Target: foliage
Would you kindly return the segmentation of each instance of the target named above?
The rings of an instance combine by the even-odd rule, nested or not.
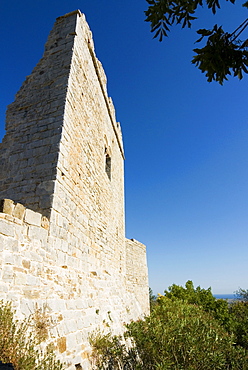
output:
[[[248,302],[239,301],[234,303],[230,306],[230,314],[231,314],[233,318],[234,326],[233,330],[235,335],[235,342],[239,345],[248,350]]]
[[[248,302],[248,290],[245,290],[241,288],[238,288],[240,289],[235,292],[238,299],[244,301]]]
[[[149,297],[150,309],[152,310],[155,305],[156,305],[156,301],[157,297],[153,294],[153,292],[151,288],[149,288]]]
[[[103,334],[99,332],[93,334],[89,337],[89,341],[93,349],[92,356],[94,364],[92,368],[108,370],[117,369],[123,369],[128,370],[135,369],[137,358],[135,349],[129,348],[126,344],[124,340],[121,336],[111,336],[111,333]]]
[[[227,76],[232,73],[240,79],[242,79],[244,73],[248,73],[248,53],[247,48],[248,44],[248,40],[239,40],[240,35],[248,25],[248,17],[236,30],[231,33],[225,32],[221,26],[215,25],[212,30],[201,29],[196,32],[202,36],[195,42],[200,42],[205,37],[207,37],[207,44],[202,48],[193,49],[196,54],[192,59],[192,63],[196,65],[203,73],[206,73],[207,81],[211,82],[214,80],[222,84],[224,80],[227,80]],[[171,26],[175,24],[181,24],[183,29],[186,26],[190,28],[193,20],[197,19],[195,14],[197,9],[205,3],[214,15],[218,7],[220,8],[219,0],[146,0],[149,6],[145,13],[147,22],[151,23],[151,31],[156,33],[154,37],[158,37],[161,42],[164,36],[168,36]],[[248,0],[242,5],[248,9]],[[226,0],[234,4],[236,0]]]
[[[185,370],[236,369],[248,369],[248,359],[246,350],[238,346],[234,346],[234,337],[225,330],[222,325],[200,306],[186,302],[180,299],[171,299],[165,296],[161,296],[158,300],[152,311],[150,316],[127,325],[127,330],[125,334],[125,339],[131,343],[130,347],[125,347],[120,337],[112,337],[109,335],[101,338],[101,336],[93,343],[95,356],[100,360],[97,364],[96,369],[154,370],[156,369],[170,370]],[[113,366],[113,358],[115,362]]]
[[[226,329],[230,331],[232,326],[232,318],[229,313],[229,309],[228,302],[222,299],[216,299],[213,295],[210,287],[207,289],[203,289],[199,286],[196,288],[194,288],[193,282],[189,280],[185,283],[185,288],[181,286],[174,284],[164,291],[166,297],[173,300],[178,299],[191,304],[195,304],[201,306],[204,310],[204,311],[208,312],[223,325]]]
[[[154,309],[151,314],[145,321],[139,321],[128,326],[128,335],[133,338],[139,355],[146,369],[226,369],[230,368],[237,369],[242,369],[242,366],[248,366],[248,361],[245,356],[245,351],[241,349],[236,350],[233,346],[233,337],[227,333],[222,326],[200,307],[177,300],[171,300],[165,297],[161,297],[158,301],[158,305]]]
[[[174,284],[165,291],[165,296],[173,300],[178,299],[191,304],[195,304],[201,306],[205,311],[210,313],[228,332],[233,334],[235,343],[247,349],[248,349],[248,290],[240,289],[235,293],[240,301],[230,304],[225,300],[215,298],[211,292],[211,287],[205,290],[198,287],[195,289],[192,281],[188,281],[185,285],[185,288]]]
[[[62,370],[63,368],[62,364],[56,360],[55,355],[51,347],[47,346],[43,351],[39,349],[40,339],[35,333],[30,330],[32,325],[30,320],[19,321],[14,318],[14,314],[10,302],[5,303],[0,300],[0,360],[4,363],[11,363],[14,367],[15,370]]]
[[[36,305],[35,310],[32,316],[31,317],[32,321],[32,325],[35,331],[36,337],[39,343],[44,341],[48,339],[48,334],[49,330],[48,330],[51,324],[51,320],[50,317],[47,312],[47,306],[43,304],[43,307],[38,307],[38,305]]]

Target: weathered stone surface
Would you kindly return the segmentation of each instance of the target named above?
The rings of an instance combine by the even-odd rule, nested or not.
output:
[[[44,215],[41,220],[41,225],[44,229],[48,230],[49,228],[49,221]]]
[[[16,236],[15,235],[13,225],[10,223],[5,222],[5,220],[4,219],[0,219],[0,234],[12,237]]]
[[[19,218],[17,219],[23,220],[25,212],[25,208],[22,204],[18,203],[17,203],[14,208],[13,215],[13,216]]]
[[[59,352],[62,353],[66,351],[66,338],[64,337],[60,337],[59,339],[58,337],[58,341],[57,343]]]
[[[2,212],[6,214],[12,215],[13,213],[14,208],[14,204],[13,200],[7,199],[3,199],[0,203],[0,212]]]
[[[41,226],[41,222],[42,216],[40,213],[32,211],[33,210],[27,209],[26,208],[25,217],[25,222],[31,225]]]
[[[134,240],[126,241],[124,222],[124,175],[123,162],[124,156],[120,124],[116,122],[114,106],[107,94],[106,77],[101,64],[95,56],[92,35],[83,15],[78,10],[57,19],[46,44],[44,56],[27,78],[12,104],[7,109],[6,134],[0,147],[0,199],[11,198],[0,210],[0,299],[11,299],[19,317],[28,316],[36,307],[45,308],[51,320],[50,335],[57,348],[59,358],[67,363],[68,370],[75,370],[75,366],[86,370],[91,368],[89,357],[90,349],[88,340],[89,334],[98,329],[109,330],[117,334],[124,330],[123,323],[149,313],[149,295],[145,246]]]

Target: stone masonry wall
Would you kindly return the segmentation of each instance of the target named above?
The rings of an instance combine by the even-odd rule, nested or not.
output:
[[[148,274],[146,254],[146,246],[138,241],[134,239],[126,239],[126,283],[127,291],[134,295],[142,308],[142,312],[148,314],[147,307],[149,307],[149,296],[144,288],[148,286]]]
[[[67,266],[61,258],[59,249],[52,248],[50,232],[50,223],[46,217],[10,200],[3,200],[0,207],[0,299],[12,302],[19,318],[27,317],[34,313],[37,308],[41,309],[45,306],[52,323],[49,329],[50,336],[49,341],[53,343],[57,349],[58,357],[67,363],[67,369],[74,370],[76,364],[81,364],[83,369],[91,368],[90,356],[89,335],[96,330],[118,333],[123,332],[123,323],[139,317],[143,313],[148,313],[148,308],[144,293],[144,287],[147,287],[147,277],[143,276],[146,269],[144,246],[138,242],[129,241],[129,246],[132,250],[127,262],[126,292],[122,289],[121,294],[116,291],[116,276],[110,276],[106,271],[104,279],[100,277],[96,271],[84,271],[84,261],[79,257],[72,258],[68,255]],[[143,250],[143,255],[139,263],[137,255]],[[135,254],[135,246],[137,246],[137,251]],[[138,291],[138,300],[136,296]]]
[[[60,358],[68,364],[67,368],[71,370],[79,363],[83,369],[90,369],[88,334],[98,329],[119,333],[123,331],[123,323],[136,319],[149,312],[149,296],[145,246],[134,240],[126,241],[124,218],[124,175],[123,164],[124,156],[120,124],[116,122],[114,106],[107,94],[105,72],[95,55],[92,35],[84,16],[80,11],[75,11],[57,19],[46,44],[44,56],[27,78],[7,112],[6,134],[0,147],[0,199],[4,199],[0,206],[0,299],[12,300],[20,317],[30,315],[36,308],[46,306],[54,324],[51,328],[50,340],[55,344]]]

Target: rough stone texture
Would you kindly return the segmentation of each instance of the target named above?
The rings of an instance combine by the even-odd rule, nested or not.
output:
[[[141,306],[143,312],[147,312],[147,308],[149,305],[149,295],[144,291],[144,287],[147,286],[147,280],[148,274],[146,258],[146,249],[145,245],[133,239],[126,239],[126,283],[127,291],[133,294]]]
[[[84,16],[78,10],[57,19],[46,44],[44,56],[27,78],[7,112],[6,134],[0,147],[0,199],[2,199],[0,212],[0,299],[12,300],[19,316],[27,316],[37,307],[47,307],[53,323],[50,329],[50,340],[55,344],[59,358],[66,362],[70,370],[80,366],[84,369],[90,369],[88,335],[97,329],[110,330],[114,333],[123,332],[123,323],[149,313],[149,296],[145,246],[134,240],[126,241],[124,219],[124,181],[123,162],[124,156],[120,124],[116,122],[114,106],[106,91],[106,77],[100,63],[95,56],[92,36]]]
[[[1,201],[0,206],[0,211],[4,213],[12,215],[14,208],[14,204],[13,200],[7,199],[5,199]]]

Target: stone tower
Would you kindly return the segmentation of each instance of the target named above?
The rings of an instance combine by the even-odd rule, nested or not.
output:
[[[124,211],[124,178],[123,165],[124,155],[120,125],[116,122],[114,106],[106,91],[106,77],[101,64],[96,57],[91,33],[83,15],[79,10],[58,18],[46,44],[44,55],[16,95],[16,100],[7,109],[6,134],[0,146],[0,199],[4,199],[0,216],[0,239],[5,247],[0,253],[3,261],[0,271],[4,287],[0,286],[0,298],[13,299],[19,314],[25,314],[27,309],[32,310],[35,304],[47,303],[53,315],[60,315],[61,319],[49,338],[55,342],[62,359],[68,361],[68,368],[73,369],[79,362],[84,369],[89,369],[87,334],[97,328],[104,328],[107,319],[115,332],[121,332],[123,323],[149,312],[148,284],[145,247],[136,240],[125,240]],[[13,263],[4,263],[7,251],[13,258]],[[10,276],[5,274],[5,267],[12,271]],[[28,282],[31,275],[34,286]],[[13,239],[18,247],[12,248]],[[36,291],[35,296],[26,292]]]

